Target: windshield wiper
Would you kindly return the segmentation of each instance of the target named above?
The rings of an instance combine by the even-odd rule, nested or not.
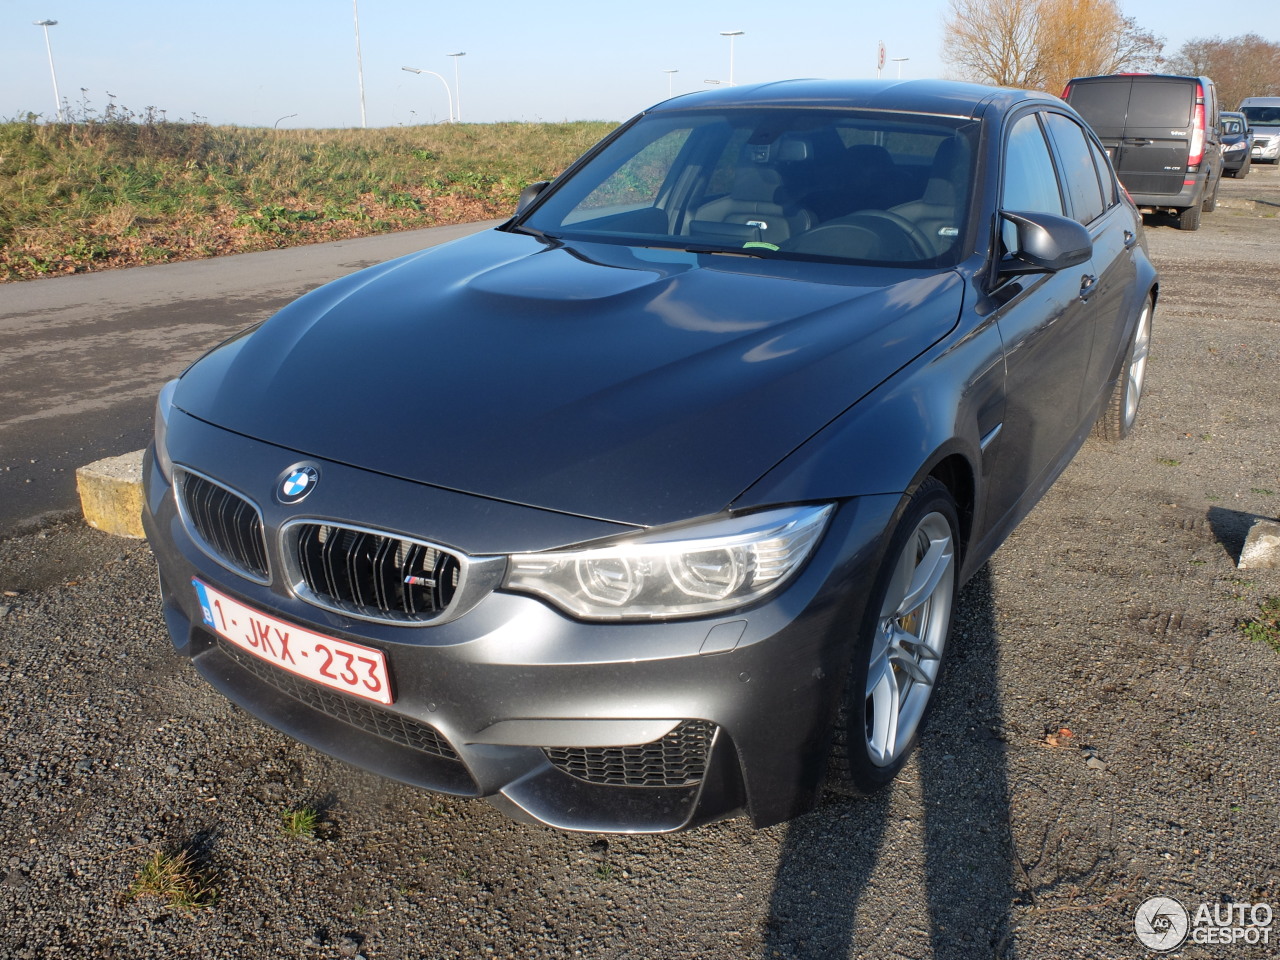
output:
[[[676,244],[646,245],[649,249],[675,249],[693,253],[711,254],[760,258],[765,258],[777,251],[773,246],[761,247],[732,247],[710,244]]]

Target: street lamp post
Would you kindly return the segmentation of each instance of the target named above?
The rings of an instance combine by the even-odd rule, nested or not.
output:
[[[62,103],[58,87],[48,30],[50,26],[56,25],[58,21],[50,19],[33,21],[34,25],[41,26],[43,30],[51,73],[52,80],[55,97],[56,115],[59,123],[63,122],[63,112]]]
[[[449,105],[449,112],[450,122],[453,122],[454,114],[453,97],[447,82],[443,76],[433,71],[405,66],[401,69],[415,74],[427,74],[435,77],[440,80],[446,91]]]
[[[672,81],[673,83],[673,75],[679,72],[678,69],[667,69],[662,71],[668,76],[668,99],[673,95]]]
[[[897,72],[897,79],[901,79],[902,73],[902,63],[908,61],[910,57],[899,57],[897,58],[891,58],[893,62],[898,63]]]
[[[728,84],[734,87],[734,44],[735,38],[744,35],[744,31],[739,30],[735,31],[720,32],[721,36],[728,37],[730,42],[730,50],[729,69]]]
[[[361,127],[366,127],[365,93],[363,79],[362,57],[359,28],[358,0],[353,0],[353,8],[357,64],[358,80],[360,97]]]
[[[461,122],[460,78],[459,71],[459,58],[466,56],[465,52],[458,52],[446,55],[454,59],[455,67],[455,91],[454,102],[456,106],[456,121]]]

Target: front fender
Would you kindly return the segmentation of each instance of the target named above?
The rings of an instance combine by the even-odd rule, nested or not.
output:
[[[803,444],[736,498],[735,510],[780,503],[906,493],[944,461],[958,459],[967,465],[972,481],[969,491],[952,491],[962,502],[966,493],[972,502],[959,505],[973,511],[974,531],[982,530],[980,511],[984,482],[983,441],[999,429],[1004,413],[1005,383],[1002,340],[994,322],[983,321],[958,339],[947,341],[900,372]]]

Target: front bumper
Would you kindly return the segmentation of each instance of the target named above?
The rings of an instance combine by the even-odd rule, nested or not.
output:
[[[1266,137],[1261,140],[1255,139],[1252,145],[1251,152],[1252,159],[1273,162],[1280,160],[1280,135]]]
[[[175,646],[215,688],[265,722],[331,755],[405,783],[459,796],[484,797],[513,816],[576,831],[651,832],[677,830],[745,811],[758,827],[780,822],[812,807],[820,788],[830,727],[862,607],[898,497],[871,497],[842,503],[808,565],[781,592],[748,609],[703,619],[619,624],[580,623],[532,597],[494,591],[457,620],[432,626],[408,626],[360,621],[301,601],[278,574],[261,584],[237,575],[200,549],[178,513],[172,489],[149,451],[146,463],[144,524],[159,566],[165,617]],[[426,538],[474,555],[544,549],[603,535],[625,527],[496,502],[323,462],[323,486],[296,508],[283,507],[270,498],[271,482],[298,454],[228,433],[175,412],[168,436],[173,460],[203,471],[251,497],[261,508],[269,555],[283,549],[276,532],[286,520],[302,515],[349,521]],[[220,641],[202,623],[193,577],[275,617],[384,651],[398,695],[388,708],[318,687]]]
[[[1250,152],[1249,147],[1241,147],[1243,148],[1231,151],[1223,150],[1223,168],[1224,172],[1233,171],[1237,171],[1243,168],[1246,162],[1250,160]]]

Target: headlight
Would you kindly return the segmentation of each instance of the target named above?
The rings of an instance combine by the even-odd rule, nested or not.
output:
[[[596,620],[656,619],[707,615],[752,602],[779,588],[799,569],[819,539],[833,509],[831,505],[788,508],[659,529],[603,547],[510,556],[504,588],[543,597],[575,617]]]
[[[1247,145],[1242,141],[1224,146],[1224,152],[1231,152],[1245,149]]]
[[[154,439],[156,462],[166,481],[171,481],[173,465],[167,450],[167,436],[169,417],[173,408],[173,397],[179,380],[175,379],[166,383],[158,395],[154,417]]]

